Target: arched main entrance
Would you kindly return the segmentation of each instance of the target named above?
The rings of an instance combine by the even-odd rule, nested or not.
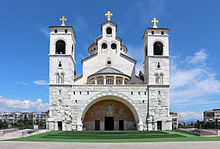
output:
[[[136,130],[136,123],[135,118],[130,108],[123,103],[122,102],[110,99],[106,99],[97,102],[91,105],[85,113],[83,121],[83,126],[85,130]]]

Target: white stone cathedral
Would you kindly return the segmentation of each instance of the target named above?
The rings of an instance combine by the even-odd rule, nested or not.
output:
[[[61,26],[50,26],[50,51],[49,56],[50,60],[49,79],[49,97],[50,103],[48,125],[48,130],[115,130],[172,130],[172,124],[170,115],[169,96],[169,37],[168,33],[169,29],[165,28],[157,28],[155,19],[153,20],[154,24],[154,28],[147,28],[143,36],[144,44],[144,53],[140,53],[140,56],[144,56],[144,61],[143,63],[144,71],[137,76],[135,72],[135,68],[136,60],[126,55],[128,51],[121,38],[117,37],[117,25],[110,20],[111,12],[106,13],[108,20],[101,25],[102,34],[96,38],[88,49],[89,56],[81,61],[83,66],[82,75],[77,75],[74,68],[75,60],[75,33],[72,26],[65,26],[63,17]]]

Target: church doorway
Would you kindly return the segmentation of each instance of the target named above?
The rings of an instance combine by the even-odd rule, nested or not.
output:
[[[100,121],[99,120],[95,120],[95,130],[100,130]]]
[[[61,131],[62,131],[62,122],[60,120],[58,123],[58,130]]]
[[[114,130],[114,117],[105,117],[105,130]]]
[[[136,126],[136,122],[133,114],[128,106],[121,102],[115,100],[105,99],[107,100],[102,100],[98,102],[95,103],[89,107],[87,111],[85,111],[85,114],[83,118],[83,126],[85,129],[86,130],[102,130],[100,131],[107,130],[137,130]]]
[[[157,130],[162,130],[162,121],[157,121]]]
[[[124,130],[124,120],[119,120],[119,130]]]

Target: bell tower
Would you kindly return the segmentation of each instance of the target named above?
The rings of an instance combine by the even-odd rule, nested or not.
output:
[[[74,82],[74,65],[75,61],[74,57],[75,47],[75,34],[72,26],[65,26],[64,21],[68,20],[64,18],[64,16],[59,20],[63,22],[62,23],[61,26],[51,26],[49,27],[50,31],[50,51],[49,55],[50,59],[50,71],[49,84],[53,84],[60,85],[64,84],[67,85],[72,85]]]
[[[155,25],[158,21],[154,18],[152,21],[154,24],[153,28],[147,28],[143,37],[144,43],[144,75],[145,73],[144,81],[146,84],[153,85],[169,85],[169,37],[168,33],[169,29],[165,28],[159,28]]]
[[[65,26],[65,25],[64,21],[68,21],[67,20],[64,16],[59,20],[63,22],[62,23],[61,26],[51,26],[49,27],[50,31],[50,40],[49,63],[49,98],[49,103],[50,107],[49,108],[48,129],[57,130],[67,130],[70,128],[65,127],[65,123],[70,123],[58,114],[61,114],[56,110],[62,108],[63,101],[71,99],[71,90],[72,86],[70,86],[74,84],[74,67],[75,61],[74,57],[75,47],[75,35],[74,30],[72,26]]]
[[[148,93],[149,98],[148,114],[147,118],[148,126],[148,130],[170,130],[172,125],[169,110],[170,112],[169,99],[169,37],[168,33],[169,29],[165,28],[157,28],[158,19],[157,21],[155,17],[152,21],[154,24],[153,28],[147,28],[145,32],[143,37],[144,43],[144,83],[148,85],[149,95]]]

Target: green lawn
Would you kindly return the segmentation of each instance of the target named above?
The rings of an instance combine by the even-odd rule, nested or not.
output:
[[[177,132],[171,131],[53,131],[45,133],[21,138],[6,140],[7,141],[30,141],[51,142],[165,142],[184,141],[220,141],[220,137],[203,137],[192,135]]]

